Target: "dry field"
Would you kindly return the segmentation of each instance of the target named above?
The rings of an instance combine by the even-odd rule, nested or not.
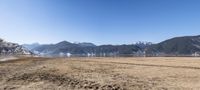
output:
[[[153,58],[23,58],[11,61],[6,61],[0,62],[0,90],[200,90],[200,58],[182,57],[155,57]]]

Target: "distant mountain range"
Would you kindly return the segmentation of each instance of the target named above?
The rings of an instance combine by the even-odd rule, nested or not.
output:
[[[94,44],[90,43],[72,43],[65,41],[63,41],[56,44],[42,45],[41,45],[31,50],[34,52],[41,55],[66,55],[70,53],[71,55],[82,56],[89,56],[87,55],[96,56],[106,56],[123,55],[133,55],[138,52],[143,52],[141,51],[145,44],[139,43],[136,45],[102,45],[98,46]],[[139,46],[140,45],[142,46]]]
[[[66,56],[70,54],[70,55],[79,56],[131,56],[142,55],[143,52],[146,47],[151,45],[153,43],[145,42],[139,42],[135,44],[125,45],[102,45],[98,46],[92,43],[85,42],[81,43],[72,43],[67,41],[63,41],[56,44],[47,44],[43,45],[37,44],[33,44],[27,45],[29,44],[24,44],[24,47],[28,48],[33,52],[40,55],[57,56],[63,55]]]
[[[3,55],[32,55],[33,53],[27,49],[20,45],[13,43],[4,41],[3,39],[0,39],[0,53],[1,57]]]
[[[99,46],[92,43],[86,43],[88,42],[80,43],[73,43],[65,41],[60,42],[56,44],[48,44],[42,45],[37,43],[31,44],[24,44],[23,46],[13,43],[7,42],[1,39],[0,40],[0,55],[30,55],[34,53],[35,54],[39,55],[56,56],[200,56],[200,35],[198,36],[189,36],[177,37],[170,39],[164,41],[156,44],[153,44],[149,42],[139,42],[134,44],[124,45],[99,45]]]
[[[28,49],[31,50],[41,45],[38,43],[34,43],[32,44],[25,44],[21,45]]]
[[[156,44],[153,44],[149,42],[138,42],[134,44],[126,45],[102,45],[98,46],[94,44],[90,43],[72,43],[65,41],[59,42],[61,43],[45,45],[41,45],[37,47],[32,49],[32,51],[39,53],[37,54],[48,55],[66,55],[70,53],[72,55],[78,55],[83,56],[81,55],[88,56],[86,55],[105,56],[189,56],[200,55],[200,36],[185,36],[181,37],[177,37],[170,39],[164,41]]]

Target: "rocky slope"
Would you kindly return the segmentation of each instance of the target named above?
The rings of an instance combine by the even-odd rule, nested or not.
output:
[[[4,39],[0,39],[0,53],[1,57],[3,55],[29,55],[34,54],[22,46],[15,43],[8,42],[3,40]]]

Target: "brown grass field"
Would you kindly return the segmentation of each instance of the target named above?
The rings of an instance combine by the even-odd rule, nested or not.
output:
[[[190,57],[150,57],[146,58],[142,57],[134,58],[122,58],[116,58],[23,58],[10,61],[6,61],[0,62],[0,90],[200,90],[200,58]]]

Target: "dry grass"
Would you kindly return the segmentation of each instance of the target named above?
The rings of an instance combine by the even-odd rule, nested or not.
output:
[[[154,57],[152,58],[24,58],[13,61],[4,62],[0,62],[0,90],[200,90],[200,58],[182,57]]]

